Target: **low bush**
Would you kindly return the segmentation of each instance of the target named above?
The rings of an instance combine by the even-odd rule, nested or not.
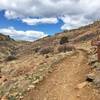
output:
[[[58,52],[62,52],[71,51],[75,49],[74,46],[70,45],[60,45],[58,48]]]
[[[39,52],[41,53],[39,54],[43,54],[44,56],[44,54],[53,53],[54,51],[55,50],[51,47],[47,47],[45,48],[41,48]]]
[[[9,61],[11,61],[17,59],[16,56],[12,55],[10,55],[4,60]]]
[[[40,48],[38,47],[37,47],[32,50],[36,53],[39,52]]]
[[[60,43],[61,45],[69,42],[68,39],[68,37],[64,36],[63,36],[60,41]]]

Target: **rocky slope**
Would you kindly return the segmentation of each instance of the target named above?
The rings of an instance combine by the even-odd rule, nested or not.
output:
[[[95,86],[100,86],[98,81],[98,85],[94,84],[95,82],[91,78],[87,73],[91,73],[96,72],[96,73],[92,78],[94,78],[94,80],[99,79],[99,69],[97,74],[97,70],[98,69],[93,69],[91,64],[89,63],[93,62],[90,60],[93,54],[92,52],[91,54],[91,41],[100,35],[100,22],[98,21],[90,25],[76,29],[59,33],[51,37],[51,36],[46,37],[38,40],[34,42],[16,41],[15,41],[8,36],[7,36],[0,34],[0,87],[0,96],[1,100],[22,100],[20,99],[27,100],[67,100],[80,100],[98,100],[100,99],[99,94],[99,88],[96,89]],[[91,83],[87,80],[92,80]],[[99,63],[97,62],[95,61],[95,63]],[[91,93],[91,95],[87,94]],[[67,95],[64,94],[66,93]]]
[[[87,52],[80,50],[78,52],[73,55],[70,56],[64,59],[63,60],[63,61],[55,65],[56,69],[56,70],[53,71],[44,81],[39,84],[38,85],[33,91],[33,89],[29,92],[27,94],[24,98],[23,100],[67,100],[65,99],[70,100],[99,100],[100,98],[98,91],[92,87],[90,83],[86,81],[86,75],[91,71],[90,66],[86,63],[88,63]]]

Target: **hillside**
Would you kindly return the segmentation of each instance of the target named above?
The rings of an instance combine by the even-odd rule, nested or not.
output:
[[[14,40],[9,37],[10,36],[4,35],[0,33],[0,41],[9,41]]]
[[[99,62],[97,60],[97,53],[94,52],[94,47],[91,46],[91,41],[97,38],[100,34],[100,22],[98,21],[92,24],[82,27],[78,29],[71,30],[67,30],[61,33],[58,33],[53,36],[48,36],[46,37],[33,42],[17,41],[14,40],[7,36],[0,34],[0,96],[1,100],[67,100],[85,100],[83,99],[90,100],[100,100],[99,92],[100,82]]]

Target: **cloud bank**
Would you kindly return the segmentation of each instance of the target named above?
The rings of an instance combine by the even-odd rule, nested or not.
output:
[[[36,18],[38,19],[32,18],[26,18],[21,20],[23,21],[21,22],[27,23],[25,24],[31,25],[44,24],[56,24],[58,22],[57,18]]]
[[[100,0],[1,0],[0,3],[0,10],[5,10],[5,17],[9,19],[14,19],[18,18],[23,22],[29,25],[34,25],[47,23],[48,24],[54,24],[58,22],[59,20],[59,19],[63,21],[64,24],[63,25],[61,28],[63,30],[68,29],[72,29],[85,25],[94,21],[100,19]],[[39,17],[38,18],[38,19],[35,18]]]
[[[10,28],[4,28],[0,29],[0,33],[2,33],[6,35],[9,35],[13,38],[17,40],[26,40],[31,41],[36,40],[40,38],[42,38],[48,35],[44,33],[43,32],[30,30],[25,31],[17,30],[13,27],[8,27]]]

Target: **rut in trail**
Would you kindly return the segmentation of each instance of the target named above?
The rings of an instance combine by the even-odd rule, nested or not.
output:
[[[86,77],[86,74],[89,73],[90,69],[90,66],[88,66],[87,61],[87,57],[85,52],[81,51],[78,52],[78,53],[68,58],[67,58],[60,63],[56,65],[56,67],[57,69],[50,75],[41,83],[40,83],[36,89],[31,91],[25,96],[24,100],[100,100],[100,96],[96,94],[92,88],[87,85],[84,87],[80,89],[77,89],[77,85],[85,81]]]

